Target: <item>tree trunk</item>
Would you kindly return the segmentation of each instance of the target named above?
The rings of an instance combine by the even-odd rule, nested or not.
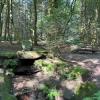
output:
[[[0,38],[2,34],[2,12],[4,5],[3,1],[1,0],[0,5]]]
[[[6,37],[8,41],[10,38],[10,31],[9,33],[10,29],[10,0],[7,0],[7,16],[6,23],[7,27],[6,25],[7,32],[6,30],[7,37]]]
[[[38,38],[37,40],[38,37],[37,36],[37,0],[33,0],[34,2],[34,45],[37,45]]]

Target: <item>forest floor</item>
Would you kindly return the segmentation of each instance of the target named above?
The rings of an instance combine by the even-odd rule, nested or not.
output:
[[[91,76],[92,74],[92,81],[96,83],[99,88],[100,88],[100,53],[96,53],[92,54],[93,53],[87,54],[81,54],[67,53],[62,53],[62,56],[65,60],[70,62],[74,65],[80,65],[85,68],[91,71],[92,72]]]
[[[97,86],[99,86],[100,88],[100,53],[92,53],[94,54],[90,53],[82,54],[72,53],[68,53],[65,51],[66,52],[62,52],[61,55],[65,60],[70,62],[74,65],[80,65],[85,68],[90,70],[92,73],[92,79],[95,83],[96,81]],[[17,43],[10,44],[9,42],[0,42],[0,49],[1,53],[3,51],[8,51],[13,52],[11,51],[15,52],[19,50],[21,50],[21,45],[20,45]]]
[[[91,76],[92,74],[92,81],[96,83],[96,84],[100,89],[100,53],[92,53],[94,54],[90,53],[84,54],[73,53],[69,53],[65,51],[66,52],[62,52],[61,54],[62,58],[63,58],[67,61],[72,63],[70,64],[77,65],[81,65],[82,67],[87,69],[91,71],[92,72]],[[28,81],[28,85],[30,85],[32,83],[33,86],[33,81],[36,81],[35,82],[36,85],[40,84],[40,83],[45,81],[49,81],[49,82],[54,79],[55,81],[56,77],[58,78],[55,73],[54,77],[53,75],[52,77],[47,75],[44,76],[42,73],[43,72],[38,72],[40,73],[35,74],[34,78],[35,76],[34,80],[32,80],[33,79],[33,75],[32,78],[31,81]],[[7,42],[2,42],[4,43],[0,43],[0,52],[4,51],[15,52],[21,50],[21,46],[20,45],[15,43],[15,44],[12,45]],[[57,83],[59,83],[58,80]],[[71,82],[67,83],[70,84],[70,83]],[[2,91],[1,88],[0,90]],[[1,78],[3,78],[2,76]],[[1,83],[3,83],[2,81]],[[25,83],[24,81],[23,83]],[[49,79],[51,80],[48,80]],[[2,84],[1,85],[2,87]]]
[[[21,45],[15,42],[11,44],[12,43],[6,42],[0,42],[0,51],[14,51],[12,52],[16,51],[21,50]]]

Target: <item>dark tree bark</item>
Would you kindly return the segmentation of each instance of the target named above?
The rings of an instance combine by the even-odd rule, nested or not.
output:
[[[2,12],[4,5],[3,1],[1,0],[0,5],[0,37],[2,34]]]
[[[10,2],[11,1],[7,0],[7,14],[6,25],[7,25],[6,28],[7,29],[6,34],[9,36],[6,37],[7,39],[10,38],[9,27],[10,29]]]
[[[37,45],[38,38],[37,40],[38,37],[37,36],[37,0],[33,0],[34,6],[34,45]]]

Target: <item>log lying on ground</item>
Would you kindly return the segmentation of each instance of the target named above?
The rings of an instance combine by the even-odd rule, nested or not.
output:
[[[97,49],[87,48],[78,48],[80,49],[73,50],[72,53],[82,53],[80,54],[85,53],[95,53],[99,51]]]

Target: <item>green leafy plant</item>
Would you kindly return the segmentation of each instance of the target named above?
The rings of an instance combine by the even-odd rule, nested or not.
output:
[[[97,91],[97,87],[96,87],[95,83],[91,82],[84,82],[86,83],[82,83],[80,87],[76,90],[76,99],[74,100],[78,99],[76,100],[81,100],[86,97],[90,97],[94,95],[93,94]],[[88,99],[90,98],[85,98]]]
[[[40,60],[39,60],[35,62],[36,66],[43,70],[44,71],[49,72],[53,72],[55,68],[55,65],[52,63],[48,61]]]
[[[86,69],[81,68],[80,66],[75,66],[77,67],[72,68],[67,71],[64,72],[62,76],[65,78],[69,79],[70,80],[76,79],[77,78],[81,76],[83,76],[87,74],[88,74],[88,70]]]
[[[17,100],[15,96],[11,94],[11,83],[12,85],[10,77],[5,75],[4,79],[5,81],[4,82],[0,87],[0,93],[2,97],[2,100]]]
[[[100,100],[100,90],[96,92],[93,96],[94,99],[99,100]]]
[[[46,96],[47,100],[55,100],[55,96],[56,97],[60,95],[56,88],[49,85],[45,85],[42,89],[41,87],[41,90],[45,96]]]
[[[64,68],[69,67],[69,64],[62,61],[61,62],[56,64],[57,67],[60,68]]]
[[[97,92],[93,94],[94,95],[90,97],[86,97],[82,100],[100,100],[100,90],[98,91]]]
[[[54,100],[55,98],[55,97],[59,96],[59,94],[57,90],[56,89],[53,89],[49,90],[49,92],[47,96],[49,100]]]
[[[54,64],[50,63],[47,63],[43,62],[43,67],[47,69],[47,71],[53,71],[54,69]]]
[[[13,60],[6,60],[5,62],[4,60],[4,65],[8,68],[15,69],[15,68],[17,65],[17,61]]]

